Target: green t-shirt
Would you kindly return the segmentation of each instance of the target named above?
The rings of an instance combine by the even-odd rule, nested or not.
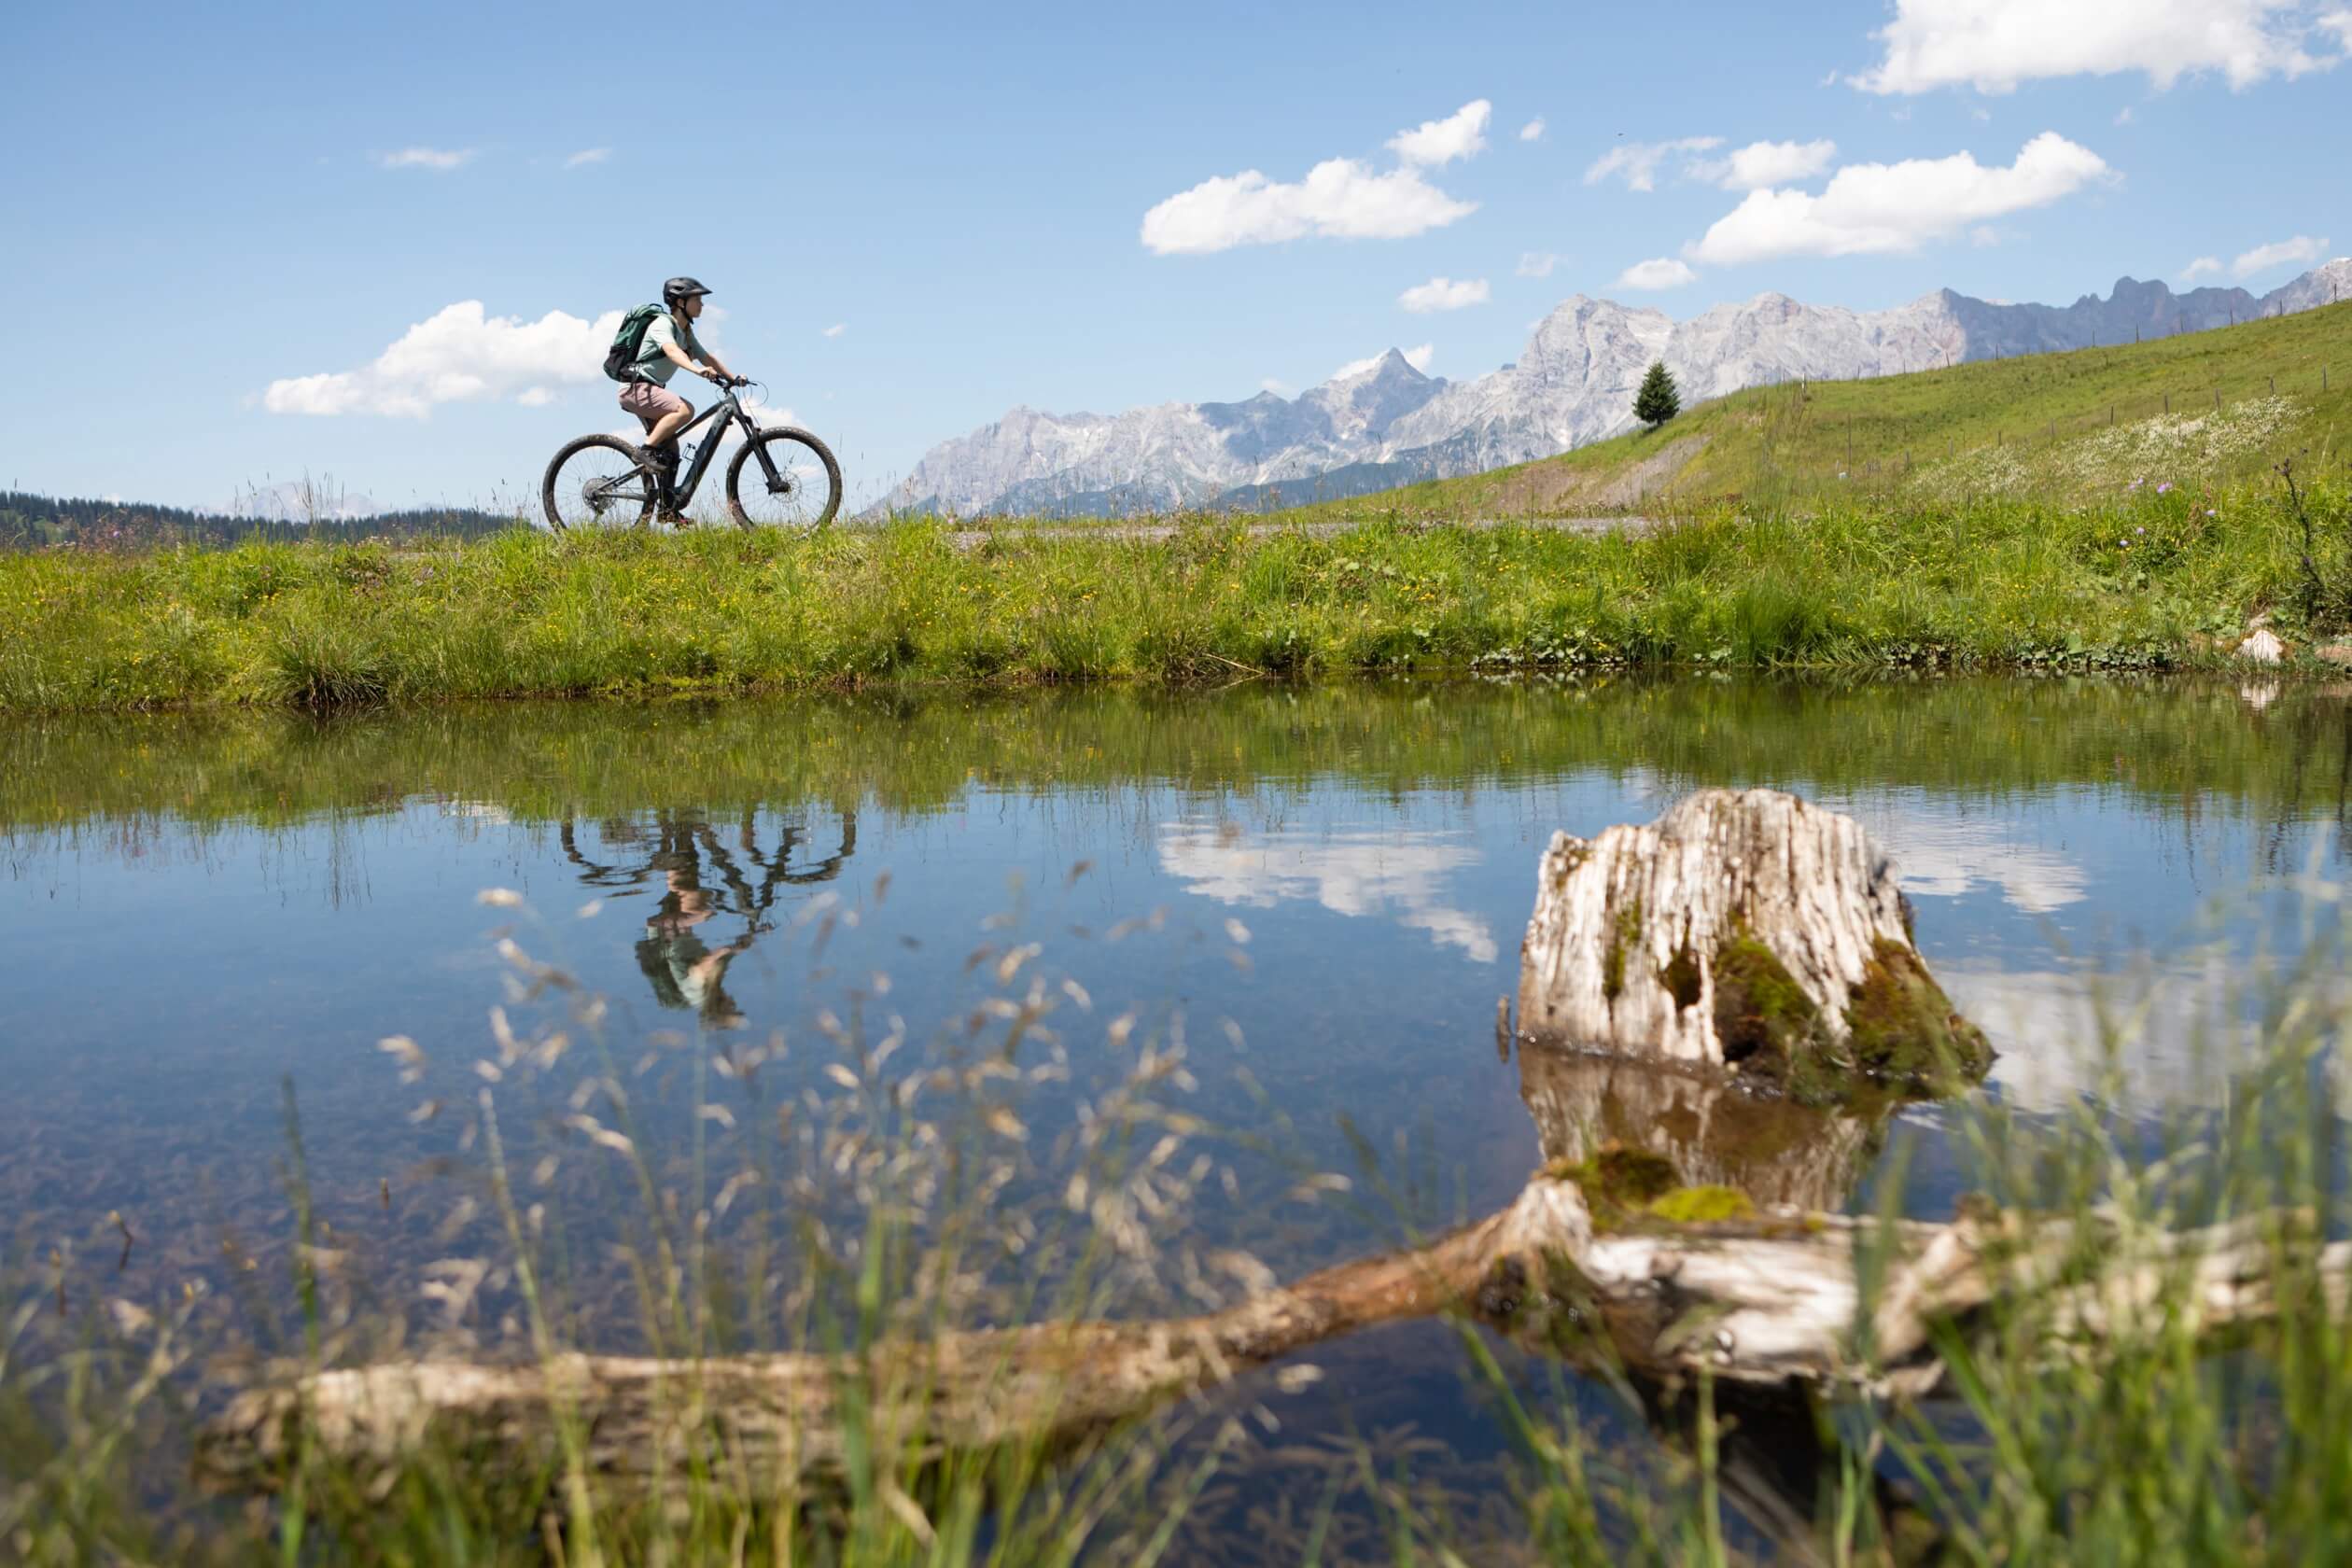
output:
[[[649,324],[634,369],[639,377],[665,386],[679,368],[663,350],[665,344],[677,344],[692,358],[707,361],[707,356],[693,331],[691,325],[672,315],[656,315]]]

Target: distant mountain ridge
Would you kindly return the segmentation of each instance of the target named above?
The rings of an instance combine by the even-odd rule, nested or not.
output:
[[[973,514],[1113,514],[1194,506],[1281,504],[1375,491],[1412,481],[1465,474],[1554,455],[1631,428],[1631,392],[1649,362],[1663,358],[1688,403],[1781,378],[1846,379],[1909,372],[1969,360],[2069,350],[2198,330],[2352,298],[2352,259],[2336,259],[2264,295],[2210,286],[2177,294],[2165,283],[2120,278],[2107,297],[2088,293],[2066,307],[1987,301],[1942,289],[1890,310],[1864,313],[1766,293],[1677,323],[1661,311],[1573,295],[1537,324],[1518,361],[1469,382],[1424,376],[1394,350],[1289,399],[1267,392],[1239,402],[1163,403],[1111,415],[1013,410],[998,422],[933,447],[875,510]]]

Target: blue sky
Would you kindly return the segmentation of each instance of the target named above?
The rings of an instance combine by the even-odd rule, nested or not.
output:
[[[854,501],[873,497],[929,446],[1022,403],[1060,412],[1304,387],[1381,348],[1427,346],[1430,372],[1463,379],[1515,357],[1533,320],[1575,291],[1654,304],[1679,317],[1763,291],[1872,309],[1946,286],[1984,297],[2065,301],[2127,274],[2272,287],[2351,244],[2352,0],[1863,0],[1805,6],[806,7],[87,6],[29,7],[9,26],[16,64],[0,127],[21,155],[0,167],[13,238],[0,265],[37,379],[9,411],[0,482],[47,492],[217,505],[245,484],[324,472],[385,505],[512,500],[570,434],[618,426],[595,321],[690,272],[715,288],[716,343],[843,455]]]

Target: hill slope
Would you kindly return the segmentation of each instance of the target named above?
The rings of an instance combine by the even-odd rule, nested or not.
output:
[[[1280,506],[1389,487],[1415,479],[1469,474],[1565,452],[1628,429],[1632,389],[1647,364],[1661,357],[1692,399],[1798,379],[1847,379],[2191,333],[2352,297],[2352,259],[2336,259],[2260,298],[2242,289],[2205,287],[2176,295],[2164,283],[2119,279],[2109,296],[2086,295],[2066,306],[1999,303],[1940,290],[1876,313],[1807,304],[1770,292],[1678,322],[1660,311],[1574,295],[1537,324],[1515,362],[1464,382],[1432,379],[1396,351],[1344,368],[1330,381],[1287,400],[1268,392],[1238,403],[1164,403],[1111,415],[1015,410],[997,422],[933,448],[875,510],[968,514],[1099,515],[1189,507]]]
[[[1700,402],[1655,432],[1637,431],[1545,459],[1463,477],[1433,481],[1309,510],[1473,516],[1555,515],[1679,505],[1832,488],[2080,498],[2111,487],[2233,478],[2304,448],[2308,464],[2341,459],[2352,442],[2352,301],[2160,341],[1964,364],[1949,369],[1853,381],[1798,381]]]

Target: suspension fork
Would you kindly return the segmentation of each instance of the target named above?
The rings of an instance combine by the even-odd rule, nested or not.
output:
[[[753,454],[766,480],[770,494],[780,494],[791,483],[785,475],[779,472],[768,450],[767,443],[757,441],[758,430],[746,412],[741,414],[747,434],[746,439],[751,441]]]

